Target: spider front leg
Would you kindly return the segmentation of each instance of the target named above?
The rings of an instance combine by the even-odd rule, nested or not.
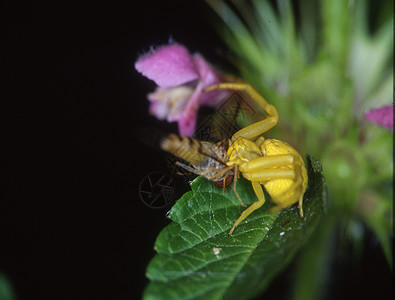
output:
[[[244,210],[240,216],[236,221],[230,230],[228,234],[231,235],[237,226],[254,211],[262,206],[265,202],[265,197],[261,186],[259,182],[252,182],[252,184],[254,191],[258,198],[258,201],[255,202],[248,207],[248,208]]]
[[[210,86],[205,89],[206,92],[211,91],[217,89],[226,89],[233,90],[242,91],[249,95],[268,115],[264,120],[258,122],[248,126],[240,130],[233,135],[231,140],[234,141],[239,138],[253,139],[258,136],[274,127],[277,123],[279,118],[278,113],[275,107],[267,102],[259,93],[248,84],[244,83],[221,83]]]
[[[239,176],[239,170],[237,165],[235,165],[234,170],[234,178],[233,183],[234,183],[232,188],[238,200],[243,207],[247,207],[248,206],[244,204],[239,195],[237,191],[236,186],[237,180]]]

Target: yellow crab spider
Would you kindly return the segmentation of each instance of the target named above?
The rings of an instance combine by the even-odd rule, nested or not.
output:
[[[254,89],[249,84],[243,83],[222,83],[210,86],[205,91],[224,89],[235,90],[244,92],[252,98],[268,115],[265,119],[241,129],[233,135],[229,142],[229,147],[227,151],[228,159],[226,165],[234,169],[234,190],[237,196],[240,200],[235,187],[239,172],[252,183],[253,188],[258,200],[245,209],[229,231],[230,236],[237,226],[254,211],[262,206],[265,202],[265,198],[262,187],[262,184],[270,196],[273,202],[277,204],[273,211],[280,210],[290,206],[298,201],[300,217],[303,218],[303,196],[306,190],[308,180],[307,173],[303,160],[297,151],[287,143],[276,139],[265,139],[260,135],[272,128],[277,124],[279,116],[275,107],[270,104]]]

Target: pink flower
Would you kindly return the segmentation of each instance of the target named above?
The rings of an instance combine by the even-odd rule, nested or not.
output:
[[[393,105],[389,105],[380,108],[372,109],[365,113],[365,118],[370,121],[380,126],[385,127],[388,129],[393,130]]]
[[[191,55],[183,45],[175,44],[162,46],[155,50],[140,57],[135,64],[136,70],[146,77],[154,81],[158,86],[153,93],[148,94],[148,98],[150,102],[150,113],[154,115],[159,119],[171,122],[178,122],[179,131],[180,135],[191,136],[194,132],[196,124],[197,114],[200,105],[204,105],[216,107],[228,91],[216,91],[204,92],[204,89],[210,85],[222,82],[222,75],[216,71],[198,54]]]

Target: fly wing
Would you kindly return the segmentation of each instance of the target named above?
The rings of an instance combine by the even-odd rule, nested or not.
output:
[[[237,115],[239,114],[240,102],[234,97],[224,99],[220,105],[215,111],[215,112],[205,116],[204,115],[200,115],[197,123],[198,125],[195,132],[193,136],[200,141],[204,141],[214,143],[221,141],[228,140],[234,132],[238,130],[236,123]]]
[[[221,142],[221,147],[227,148],[229,139],[231,138],[233,134],[242,128],[260,120],[258,117],[260,116],[258,108],[245,93],[238,91],[234,91],[225,97],[215,111],[215,112],[204,118],[200,117],[197,128],[193,137],[201,141],[206,141],[214,143]]]

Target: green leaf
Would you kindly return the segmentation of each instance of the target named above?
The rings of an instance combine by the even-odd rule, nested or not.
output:
[[[151,281],[144,292],[144,299],[249,299],[266,288],[275,277],[291,260],[299,249],[308,239],[321,219],[325,209],[326,197],[326,187],[320,164],[312,156],[308,156],[309,185],[304,197],[304,209],[305,217],[300,219],[296,205],[274,214],[268,212],[273,205],[268,201],[245,220],[237,227],[232,236],[228,236],[228,231],[243,210],[230,187],[225,191],[200,177],[193,181],[192,190],[184,195],[172,208],[169,215],[173,222],[160,233],[155,244],[155,249],[158,253],[152,260],[147,269],[147,276]],[[249,204],[257,200],[249,181],[241,179],[237,182],[238,193],[245,203]]]

